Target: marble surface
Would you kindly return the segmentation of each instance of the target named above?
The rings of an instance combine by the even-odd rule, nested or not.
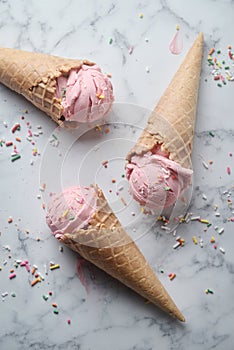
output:
[[[168,1],[80,1],[19,1],[1,0],[0,5],[0,46],[37,51],[63,56],[85,58],[96,61],[106,73],[111,73],[116,101],[111,114],[112,119],[121,112],[128,124],[110,124],[110,133],[101,132],[95,136],[96,144],[92,140],[92,130],[79,137],[55,129],[57,125],[21,97],[0,84],[0,139],[14,140],[17,135],[22,141],[16,142],[22,158],[14,162],[10,161],[11,147],[0,147],[1,180],[0,191],[0,295],[0,350],[29,349],[57,349],[104,350],[197,349],[233,350],[234,296],[233,190],[234,156],[233,141],[234,125],[232,116],[234,104],[233,95],[234,82],[229,81],[220,88],[214,80],[206,59],[211,46],[221,50],[219,61],[227,60],[233,74],[233,61],[228,60],[227,45],[233,45],[233,20],[234,2],[212,0],[189,2],[184,0]],[[185,241],[185,246],[173,249],[176,239],[172,233],[162,232],[153,222],[146,234],[139,234],[133,230],[137,243],[163,284],[185,316],[187,322],[183,324],[171,318],[96,268],[78,258],[76,254],[61,246],[51,235],[45,221],[45,212],[43,206],[49,198],[49,193],[69,184],[94,180],[105,182],[98,170],[84,171],[80,164],[90,157],[89,147],[99,160],[104,156],[103,150],[119,159],[136,138],[137,130],[127,128],[130,123],[138,130],[147,118],[147,112],[154,107],[199,31],[204,31],[205,42],[193,155],[194,179],[193,194],[189,212],[211,222],[210,227],[198,221],[191,221],[177,226],[177,232]],[[183,42],[183,49],[180,55],[171,55],[168,46],[175,32],[175,24],[179,24]],[[31,288],[34,277],[24,266],[15,266],[17,261],[27,261],[31,270],[34,264],[44,279]],[[114,167],[106,177],[106,194],[112,176],[119,176],[118,185],[126,188],[126,181],[121,180],[120,167]],[[111,204],[124,225],[128,225],[128,216],[123,214],[118,200],[109,198]],[[10,128],[18,121],[22,129],[13,136]],[[34,146],[27,140],[29,125],[33,134]],[[59,264],[61,269],[50,271],[50,261]],[[134,111],[143,113],[140,123],[131,109],[134,105]],[[171,282],[168,276],[172,271],[177,277]],[[11,269],[15,270],[16,278],[9,279]],[[54,313],[53,303],[57,304],[58,314]],[[139,213],[138,220],[144,222],[145,218]],[[33,147],[37,148],[38,155],[33,156]],[[192,236],[197,236],[198,244],[194,244]],[[46,182],[46,189],[42,191],[42,182]],[[82,276],[77,277],[77,265]],[[214,293],[205,293],[206,288]],[[14,220],[8,224],[9,216]],[[231,174],[226,173],[229,166]],[[215,243],[210,242],[213,235]]]

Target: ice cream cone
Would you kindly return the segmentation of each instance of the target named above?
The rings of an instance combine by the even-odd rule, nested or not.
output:
[[[71,59],[48,55],[35,52],[30,52],[6,48],[0,48],[0,82],[23,96],[41,110],[51,117],[54,121],[60,125],[63,125],[63,118],[61,118],[63,113],[63,107],[60,99],[56,97],[56,79],[63,74],[68,74],[71,69],[79,69],[84,64],[89,65],[93,65],[95,64],[86,60]]]
[[[169,314],[181,321],[185,321],[183,316],[156,276],[140,251],[129,235],[125,231],[109,206],[101,190],[97,187],[94,188],[97,196],[97,205],[95,213],[90,221],[87,229],[79,229],[73,234],[66,233],[57,238],[67,246],[95,265],[103,270],[142,296],[162,309]]]
[[[152,150],[155,146],[160,145],[162,150],[170,154],[169,158],[178,163],[185,168],[191,168],[191,163],[190,158],[192,150],[197,101],[201,67],[203,46],[203,34],[200,33],[185,58],[169,85],[150,116],[144,129],[137,142],[128,154],[126,158],[129,162],[134,155],[141,155]]]

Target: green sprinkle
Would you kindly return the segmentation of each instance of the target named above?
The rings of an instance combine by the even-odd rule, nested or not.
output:
[[[225,61],[223,59],[222,64],[225,64]]]
[[[123,179],[125,176],[125,174],[120,175],[122,176]]]
[[[0,142],[0,146],[3,147],[3,144],[1,140]]]
[[[109,44],[112,44],[113,43],[113,39],[111,37],[109,40]]]
[[[166,191],[168,191],[172,188],[168,187],[164,187],[165,192]]]
[[[16,293],[14,292],[12,292],[11,295],[12,297],[16,297]]]
[[[42,296],[45,301],[49,300],[48,299],[48,296],[46,295],[44,295]]]
[[[13,156],[12,155],[11,161],[14,162],[14,161],[19,159],[22,157],[18,154],[17,154]]]
[[[55,314],[59,314],[59,311],[56,309],[54,309],[53,312]]]
[[[221,52],[221,50],[217,50],[217,54],[220,54]]]
[[[218,87],[222,87],[222,84],[218,83],[217,85]]]
[[[75,219],[76,218],[73,216],[68,219],[71,221]]]
[[[57,138],[55,134],[52,134],[52,136],[56,141],[57,139]]]
[[[224,70],[229,70],[231,68],[228,66],[223,67],[226,69]]]
[[[214,137],[215,136],[214,132],[210,131],[209,134],[210,136]]]
[[[213,225],[210,223],[206,225],[208,226],[206,227],[209,227]]]

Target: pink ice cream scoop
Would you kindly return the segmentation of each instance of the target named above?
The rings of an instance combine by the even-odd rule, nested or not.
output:
[[[184,190],[188,187],[191,182],[193,171],[184,168],[164,155],[159,150],[158,154],[153,154],[152,152],[148,152],[141,156],[132,156],[131,163],[127,164],[126,169],[127,179],[129,180],[130,192],[134,199],[148,208],[154,210],[168,208],[174,204]]]
[[[89,221],[94,213],[96,209],[96,195],[95,190],[91,187],[77,187],[79,186],[67,188],[64,192],[53,196],[48,206],[46,219],[47,223],[51,230],[53,235],[58,238],[65,233],[73,233],[76,229],[80,228],[84,228],[88,225]]]
[[[66,121],[82,123],[93,122],[100,119],[110,111],[113,101],[114,101],[112,84],[108,78],[102,73],[100,68],[96,65],[90,66],[84,64],[80,69],[72,69],[67,77],[63,75],[57,78],[56,96],[62,100],[61,102],[64,108],[63,115]]]

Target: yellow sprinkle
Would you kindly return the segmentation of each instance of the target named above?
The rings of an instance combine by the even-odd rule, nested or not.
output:
[[[69,209],[67,209],[67,211],[66,209],[62,215],[62,218],[66,217],[67,213],[68,215]]]
[[[220,69],[222,66],[223,65],[219,62],[217,62],[217,65]]]
[[[176,24],[176,27],[175,27],[177,31],[180,29],[178,24]]]
[[[213,235],[210,240],[211,243],[215,243],[215,237]]]
[[[207,58],[207,60],[212,60],[212,56],[210,55],[208,55]]]
[[[51,265],[50,268],[50,270],[53,270],[61,267],[60,266],[59,264],[54,264],[56,265]]]
[[[140,13],[139,16],[140,19],[144,18],[143,17],[143,13]]]
[[[201,219],[200,222],[202,223],[209,224],[209,221],[204,219]]]
[[[196,244],[198,243],[197,238],[196,236],[193,236],[192,239],[195,245]]]
[[[142,213],[146,212],[145,211],[145,208],[143,206],[141,209]]]

